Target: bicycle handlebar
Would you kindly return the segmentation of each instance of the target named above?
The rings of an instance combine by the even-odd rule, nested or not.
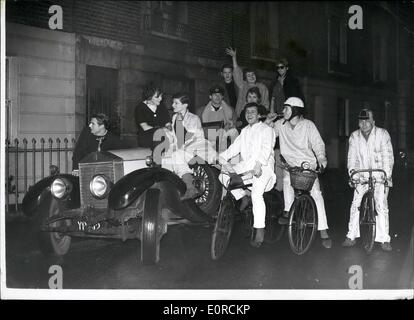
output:
[[[314,170],[310,168],[310,164],[309,163],[305,161],[301,163],[301,166],[290,166],[281,154],[280,157],[280,158],[282,162],[282,168],[285,169],[290,172],[294,171],[307,172],[311,172],[316,174],[319,175],[321,174],[323,170],[322,169],[319,165],[319,162],[317,165],[317,169]],[[307,168],[305,167],[308,166]]]
[[[361,184],[361,185],[365,184],[369,184],[369,182],[371,179],[375,182],[383,183],[386,187],[388,185],[387,176],[386,172],[382,169],[360,169],[358,170],[353,170],[351,173],[350,178],[350,182],[353,187],[354,187],[355,184]],[[369,177],[367,181],[362,181],[359,179],[354,179],[353,176],[358,173],[369,173]],[[376,181],[376,179],[371,177],[373,172],[379,172],[383,174],[383,181]]]

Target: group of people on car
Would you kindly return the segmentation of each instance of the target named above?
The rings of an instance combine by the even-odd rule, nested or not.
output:
[[[170,161],[174,172],[183,180],[187,188],[182,200],[192,199],[198,197],[198,191],[194,184],[194,179],[188,163],[196,156],[210,164],[219,163],[223,169],[218,179],[224,184],[228,184],[230,173],[244,174],[252,173],[245,183],[251,183],[251,192],[240,188],[231,191],[240,204],[241,209],[245,208],[251,199],[253,215],[253,227],[255,231],[251,241],[252,246],[260,247],[264,240],[266,207],[263,194],[275,187],[277,181],[282,182],[284,199],[284,212],[279,220],[279,224],[287,224],[289,211],[294,199],[294,191],[291,185],[289,172],[277,167],[279,152],[290,166],[300,166],[303,161],[309,162],[311,169],[327,167],[325,144],[315,124],[310,120],[305,118],[305,101],[298,80],[290,75],[288,61],[283,58],[276,62],[277,78],[272,87],[271,97],[269,102],[269,91],[263,83],[257,82],[255,69],[245,69],[243,73],[237,62],[237,51],[229,47],[225,52],[231,56],[233,63],[224,65],[221,71],[223,85],[216,84],[211,87],[208,104],[202,109],[199,116],[189,111],[190,99],[187,93],[177,93],[172,98],[173,117],[161,103],[163,96],[161,88],[151,83],[144,88],[141,101],[135,108],[135,118],[137,129],[138,145],[156,150],[161,141],[167,141],[168,148],[162,148],[162,161]],[[386,130],[375,126],[374,116],[372,110],[362,109],[358,115],[359,129],[352,133],[349,140],[348,171],[373,168],[386,170],[389,186],[382,185],[375,194],[377,217],[375,242],[380,242],[383,250],[391,251],[388,216],[388,188],[392,186],[393,152],[390,136]],[[74,151],[74,169],[86,151],[118,149],[126,146],[113,139],[108,130],[108,118],[101,114],[94,114],[89,125],[90,132],[83,130]],[[332,248],[332,241],[328,233],[328,226],[323,196],[321,192],[319,180],[317,178],[310,192],[316,203],[318,218],[318,224],[322,245],[326,248]],[[363,185],[356,188],[350,212],[349,229],[342,246],[353,246],[359,236],[359,209],[362,195],[368,186]],[[212,135],[204,133],[203,126],[211,122],[222,122],[223,126]],[[275,148],[277,137],[281,149]],[[360,178],[366,178],[363,174],[359,174]],[[218,137],[219,145],[215,145]],[[226,144],[230,138],[230,145]]]

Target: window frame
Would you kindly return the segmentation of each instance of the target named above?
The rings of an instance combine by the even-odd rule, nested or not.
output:
[[[187,2],[183,1],[144,1],[143,6],[141,30],[145,33],[151,34],[152,35],[179,41],[188,42],[188,7]],[[173,5],[179,6],[176,10],[176,16],[171,16],[167,13],[164,13],[162,8],[166,6],[165,2],[169,2]],[[155,3],[159,3],[158,7],[160,11],[161,17],[157,17],[161,20],[161,30],[156,30],[155,24],[156,12]],[[165,32],[164,29],[168,29],[164,24],[168,23],[172,23],[174,27],[174,33]]]
[[[260,60],[272,62],[276,62],[279,52],[280,45],[279,32],[279,3],[275,2],[258,2],[253,5],[251,3],[249,7],[249,11],[250,35],[250,58],[256,60]],[[269,23],[268,28],[269,39],[266,41],[270,41],[272,43],[276,43],[276,46],[274,47],[269,46],[270,50],[274,51],[273,57],[266,56],[262,56],[259,52],[256,51],[256,41],[257,37],[255,36],[256,30],[257,8],[258,5],[268,5],[273,6],[267,10],[268,14],[267,18]],[[275,14],[277,19],[272,19],[269,17],[274,17]],[[272,31],[275,29],[277,30],[272,34]],[[272,20],[274,25],[271,27]]]
[[[347,72],[349,64],[348,63],[348,36],[346,20],[339,15],[334,13],[331,13],[328,19],[328,31],[327,36],[328,50],[327,55],[328,69],[328,73],[332,74],[336,74],[345,75],[349,76],[351,73]],[[332,38],[332,33],[337,31],[338,35],[338,57],[336,62],[331,59],[332,54],[331,53],[333,49]],[[338,30],[333,30],[333,22],[334,18],[338,20]]]

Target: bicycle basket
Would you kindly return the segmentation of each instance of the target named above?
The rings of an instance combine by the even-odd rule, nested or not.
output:
[[[313,172],[307,171],[302,171],[296,170],[290,172],[290,178],[291,186],[295,189],[301,190],[304,191],[309,191],[312,189],[314,182],[317,178],[317,174]]]

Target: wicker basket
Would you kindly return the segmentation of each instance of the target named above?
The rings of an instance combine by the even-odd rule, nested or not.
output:
[[[304,191],[309,191],[312,189],[314,182],[317,178],[317,174],[313,172],[307,171],[291,171],[290,174],[290,178],[291,186],[295,189],[301,190]]]

